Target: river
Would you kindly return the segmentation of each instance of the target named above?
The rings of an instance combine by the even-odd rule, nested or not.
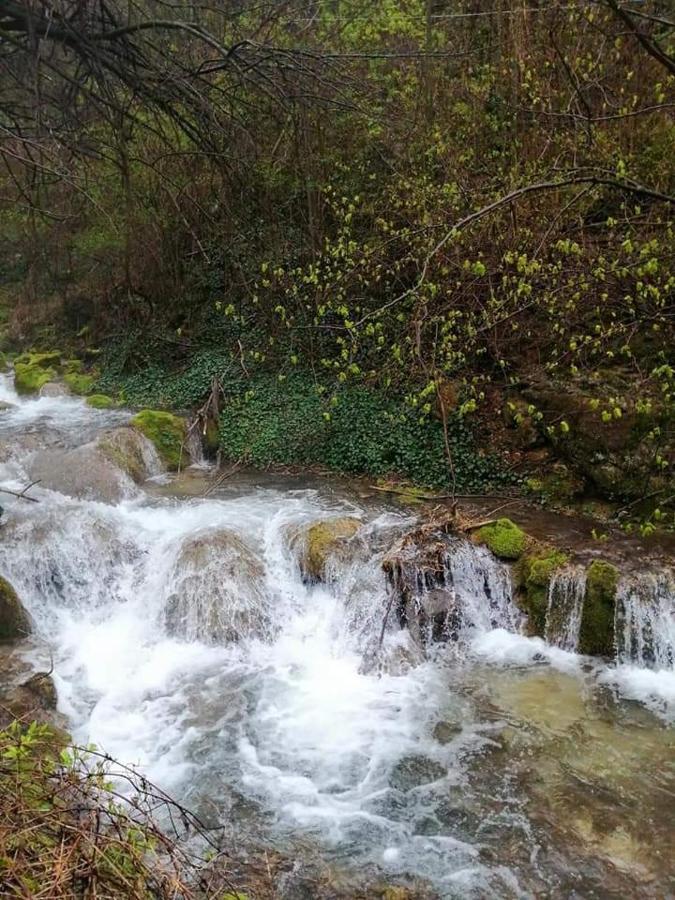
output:
[[[239,841],[285,848],[310,846],[330,864],[397,883],[415,880],[437,897],[655,897],[675,894],[675,664],[668,654],[638,666],[630,654],[611,663],[582,657],[564,647],[525,637],[510,606],[508,569],[485,554],[457,564],[456,581],[473,599],[477,612],[461,643],[434,646],[426,659],[416,661],[407,635],[391,620],[384,631],[384,666],[366,664],[381,630],[388,597],[381,557],[390,542],[414,523],[410,514],[386,500],[365,499],[339,481],[243,473],[223,480],[203,462],[176,477],[158,473],[140,487],[124,482],[121,498],[113,504],[36,485],[30,492],[40,503],[7,498],[0,540],[0,573],[12,582],[35,621],[35,633],[22,650],[36,670],[53,663],[59,703],[77,743],[93,742],[123,762],[133,764],[213,825],[226,820]],[[73,397],[19,398],[7,374],[0,377],[0,400],[12,405],[0,413],[0,487],[21,489],[31,478],[36,453],[45,465],[130,419],[128,411],[97,411]],[[305,524],[334,515],[360,517],[364,536],[353,554],[336,562],[329,584],[308,584],[302,577],[291,537]],[[505,613],[484,616],[478,580],[501,585]],[[667,594],[659,628],[673,628],[675,598]]]

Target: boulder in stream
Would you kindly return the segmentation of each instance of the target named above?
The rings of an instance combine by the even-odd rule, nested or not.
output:
[[[167,629],[172,635],[192,641],[197,640],[215,644],[251,637],[267,638],[273,634],[271,602],[264,585],[264,567],[250,547],[233,531],[223,529],[194,536],[184,542],[174,562],[170,578],[172,590],[165,607],[165,618]]]
[[[358,518],[351,516],[343,516],[311,523],[304,526],[292,528],[289,535],[291,547],[296,554],[301,572],[306,581],[312,583],[326,581],[329,576],[328,568],[329,560],[346,547],[347,543],[358,531],[362,523]]]
[[[70,396],[71,392],[69,388],[64,383],[49,381],[44,384],[39,390],[39,397],[45,397],[56,398]]]
[[[11,584],[5,579],[0,576],[0,641],[14,641],[26,637],[32,630],[30,618]]]
[[[128,426],[121,426],[105,432],[97,438],[96,444],[100,453],[117,466],[138,484],[159,473],[163,470],[162,462],[152,443],[140,432],[136,429]]]
[[[100,501],[115,504],[134,492],[134,485],[128,475],[123,471],[100,450],[96,443],[92,442],[70,450],[55,449],[38,451],[29,462],[27,467],[31,480],[40,481],[40,486],[75,498]]]

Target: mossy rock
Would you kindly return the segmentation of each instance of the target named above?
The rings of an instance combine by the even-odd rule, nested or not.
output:
[[[86,402],[90,407],[101,410],[115,408],[117,405],[116,401],[108,395],[100,394],[95,394],[88,396]]]
[[[91,393],[96,379],[94,375],[71,372],[64,375],[64,381],[75,395],[86,395]]]
[[[579,652],[588,655],[612,656],[614,652],[614,626],[615,604],[619,573],[616,567],[610,563],[600,560],[594,560],[587,570],[586,589],[579,636]]]
[[[15,363],[14,372],[14,381],[17,392],[25,394],[36,393],[46,384],[54,379],[57,375],[56,369],[50,368],[43,368],[37,365],[30,363]]]
[[[23,606],[11,584],[5,579],[0,576],[0,641],[11,641],[21,639],[31,632],[32,628],[29,616]]]
[[[523,557],[518,565],[516,573],[520,588],[520,594],[521,604],[528,616],[531,634],[540,636],[544,635],[548,602],[548,591],[551,579],[554,573],[569,561],[569,555],[555,548],[542,549],[539,553]]]
[[[176,471],[182,466],[188,465],[190,461],[185,445],[186,435],[186,425],[184,419],[167,412],[152,410],[143,410],[132,419],[131,424],[143,433],[155,446],[161,459],[169,470]]]
[[[476,533],[476,539],[487,546],[495,556],[501,559],[510,560],[516,560],[521,557],[526,548],[528,540],[526,533],[508,518],[500,518],[495,522],[484,526]]]
[[[148,454],[144,445],[146,441],[143,435],[136,429],[126,426],[122,426],[106,432],[100,436],[97,442],[97,448],[105,457],[133,479],[137,484],[141,484],[154,473],[152,469],[152,460],[148,459]]]
[[[300,560],[300,566],[303,576],[310,581],[317,582],[325,580],[327,563],[330,556],[342,543],[353,536],[358,530],[362,523],[356,517],[342,517],[314,523],[306,529],[302,536],[303,548]]]

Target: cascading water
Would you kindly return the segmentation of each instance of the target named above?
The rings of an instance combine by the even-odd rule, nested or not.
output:
[[[573,652],[577,650],[586,588],[586,573],[584,567],[567,567],[553,574],[548,589],[548,599],[545,626],[545,637],[547,642],[564,650]]]
[[[618,588],[615,616],[616,660],[621,664],[632,664],[648,668],[675,671],[675,574],[665,569],[658,572],[649,572],[623,579]]]
[[[382,567],[390,547],[413,525],[401,512],[359,506],[328,491],[231,479],[212,493],[205,471],[203,496],[179,497],[178,486],[155,483],[112,504],[33,487],[36,505],[8,497],[7,522],[0,533],[0,573],[12,582],[34,618],[37,640],[31,645],[37,667],[52,659],[60,705],[78,742],[94,741],[123,762],[134,763],[210,821],[231,820],[238,836],[284,848],[311,839],[334,859],[369,872],[375,864],[390,878],[406,874],[429,879],[440,897],[522,897],[547,891],[550,883],[571,891],[599,889],[592,864],[573,862],[575,850],[550,856],[510,779],[516,765],[506,751],[513,712],[502,712],[496,700],[504,672],[527,673],[546,665],[556,678],[580,678],[572,656],[520,635],[520,615],[513,603],[509,570],[482,548],[452,537],[444,539],[435,577],[410,567],[411,600],[431,612],[440,602],[445,624],[456,628],[455,653],[443,655],[447,645],[435,645],[426,659],[394,613],[382,625],[391,597]],[[15,406],[0,413],[0,483],[13,489],[24,486],[35,453],[77,447],[129,421],[126,411],[93,411],[76,398],[17,398],[7,377],[0,377],[0,397]],[[307,584],[288,535],[312,522],[346,514],[359,517],[363,524],[342,552],[328,559],[326,583]],[[473,782],[474,762],[481,777]]]

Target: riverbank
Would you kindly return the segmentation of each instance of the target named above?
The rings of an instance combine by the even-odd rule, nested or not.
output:
[[[566,418],[577,423],[564,441],[551,431],[547,419],[514,394],[492,394],[477,411],[462,408],[461,391],[454,394],[454,407],[441,416],[437,398],[431,395],[426,412],[394,392],[344,385],[329,387],[303,371],[252,375],[224,350],[203,350],[174,363],[144,360],[140,369],[113,350],[102,352],[75,345],[67,353],[49,350],[24,354],[19,365],[32,371],[25,390],[37,390],[50,378],[65,379],[69,391],[90,396],[90,405],[123,405],[172,411],[190,417],[186,410],[200,410],[200,429],[209,452],[232,464],[332,472],[375,480],[380,487],[394,486],[413,499],[429,495],[507,495],[540,508],[595,519],[597,539],[602,539],[616,527],[645,536],[672,531],[674,524],[667,472],[672,423],[643,415],[640,424],[624,414],[619,435],[616,420],[608,432],[590,414],[577,422],[575,413],[568,409]],[[651,432],[659,433],[657,453],[662,473],[655,481],[649,473],[654,457],[648,446]],[[635,457],[621,461],[621,452]]]

